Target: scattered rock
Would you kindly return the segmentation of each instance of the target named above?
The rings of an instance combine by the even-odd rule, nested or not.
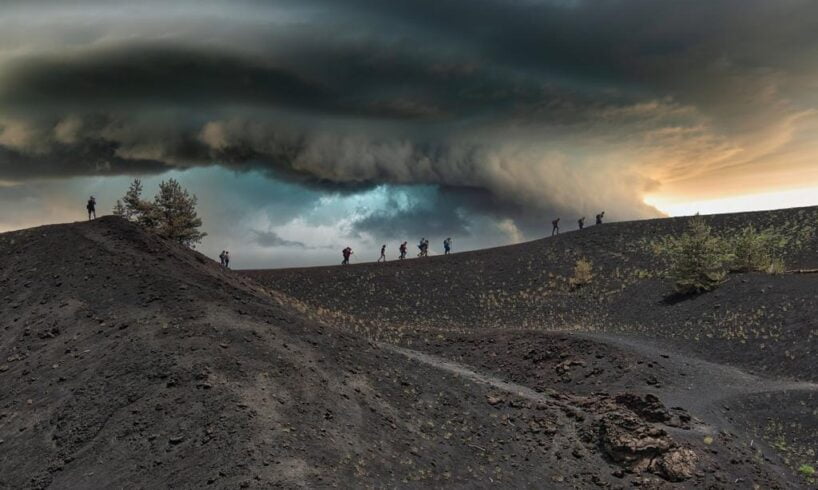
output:
[[[626,393],[615,396],[616,403],[626,407],[648,422],[666,422],[671,419],[671,415],[657,397],[651,394],[647,394],[643,396],[631,393]]]
[[[502,397],[494,395],[487,395],[486,398],[487,403],[492,406],[495,406],[503,402],[504,400]]]
[[[696,465],[698,461],[698,457],[694,451],[688,448],[677,448],[663,455],[657,460],[654,471],[659,475],[670,481],[677,482],[686,480],[694,476],[696,469]]]
[[[675,444],[664,431],[646,423],[632,414],[614,412],[604,415],[600,423],[600,434],[602,447],[607,456],[614,461],[624,465],[630,470],[638,473],[648,469],[652,460],[673,448]]]

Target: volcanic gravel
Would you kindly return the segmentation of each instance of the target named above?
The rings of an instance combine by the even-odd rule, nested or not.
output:
[[[734,365],[710,364],[666,344],[657,346],[618,333],[555,334],[510,330],[514,319],[539,310],[526,305],[502,320],[502,330],[492,341],[491,329],[499,323],[478,322],[467,296],[451,294],[395,315],[375,314],[389,307],[387,277],[410,290],[422,290],[443,274],[451,284],[467,287],[474,274],[452,275],[449,260],[470,261],[499,287],[506,273],[507,292],[515,289],[516,256],[541,244],[397,264],[314,270],[297,281],[291,272],[243,274],[225,270],[203,255],[147,234],[122,219],[107,217],[86,223],[49,226],[0,234],[0,488],[325,488],[398,487],[605,488],[800,488],[810,484],[789,468],[810,454],[799,450],[784,454],[753,431],[771,413],[774,399],[810,401],[811,385],[773,380],[774,368],[746,374],[739,355]],[[337,302],[321,299],[346,284],[370,281],[374,271],[384,271],[376,289],[358,291],[364,308],[339,311]],[[726,398],[704,388],[701,374],[717,366],[715,380],[733,385]],[[685,406],[686,376],[707,400]],[[793,410],[804,429],[815,427],[808,410]],[[595,290],[561,294],[568,306],[572,294],[600,298]],[[739,414],[742,397],[759,401]],[[444,309],[451,323],[432,325],[420,319],[442,320]],[[788,438],[786,427],[774,435]],[[812,440],[801,437],[799,449]]]

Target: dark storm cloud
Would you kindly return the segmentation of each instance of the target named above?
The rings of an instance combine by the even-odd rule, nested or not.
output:
[[[656,213],[641,202],[645,193],[663,183],[727,168],[749,168],[778,151],[813,108],[818,3],[806,1],[718,0],[665,1],[649,0],[536,0],[513,2],[497,0],[365,0],[293,2],[181,2],[160,16],[153,3],[135,6],[126,13],[86,0],[87,12],[99,12],[99,24],[16,3],[23,20],[2,30],[0,41],[11,48],[0,55],[0,180],[92,174],[137,174],[215,164],[238,170],[260,169],[275,177],[322,189],[358,191],[382,184],[437,185],[445,189],[473,189],[483,197],[471,200],[462,192],[440,192],[434,213],[428,206],[377,212],[357,225],[363,231],[441,221],[441,227],[465,230],[463,214],[505,214],[532,226],[540,213],[590,213],[613,204],[620,216],[643,217]],[[27,11],[34,26],[54,26],[48,35],[24,28]]]
[[[460,66],[445,58],[435,63],[436,55],[404,44],[377,47],[375,39],[349,46],[336,46],[327,38],[328,45],[315,45],[315,40],[296,46],[288,53],[269,53],[267,58],[247,55],[219,46],[178,46],[159,43],[125,44],[83,50],[77,53],[23,57],[8,62],[0,82],[0,107],[11,114],[84,114],[91,110],[119,114],[133,110],[139,111],[174,108],[188,111],[192,120],[224,113],[234,107],[255,119],[272,116],[301,119],[305,116],[332,116],[406,122],[449,122],[475,116],[520,116],[544,106],[549,108],[547,116],[564,123],[586,114],[600,103],[568,86],[560,88],[544,83],[536,74],[510,73],[499,67]]]
[[[224,104],[295,107],[301,110],[335,111],[338,98],[326,88],[309,82],[292,73],[265,64],[261,61],[222,52],[157,44],[122,45],[85,53],[29,57],[10,63],[0,89],[0,98],[8,109],[23,111],[57,109],[72,112],[83,111],[90,107],[103,107],[115,110],[162,106],[180,106],[192,108],[218,107]]]
[[[116,155],[116,143],[104,140],[84,140],[79,143],[71,145],[52,145],[45,154],[32,153],[16,150],[0,145],[0,178],[9,179],[23,179],[34,176],[65,177],[100,175],[147,174],[161,173],[169,169],[163,161],[136,158],[123,158]]]

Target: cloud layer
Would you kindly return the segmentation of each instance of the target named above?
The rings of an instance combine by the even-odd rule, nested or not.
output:
[[[298,1],[175,2],[172,8],[158,2],[123,3],[86,0],[67,6],[57,2],[7,2],[0,20],[0,183],[83,176],[147,175],[214,165],[241,172],[255,172],[317,192],[355,194],[383,186],[436,186],[434,197],[421,190],[403,207],[387,200],[352,228],[376,236],[394,232],[419,233],[423,224],[465,232],[479,219],[490,219],[517,233],[535,230],[545,215],[593,214],[602,209],[621,219],[657,215],[643,200],[648,193],[712,196],[767,185],[792,186],[807,175],[818,184],[818,173],[808,155],[818,155],[811,133],[815,128],[818,3],[802,0],[695,0],[684,2],[648,0],[398,0]]]

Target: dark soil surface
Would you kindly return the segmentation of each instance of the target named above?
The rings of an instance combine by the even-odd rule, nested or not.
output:
[[[818,377],[818,274],[731,274],[727,283],[712,293],[686,298],[674,297],[666,265],[652,252],[652,241],[684,231],[686,218],[607,224],[519,245],[421,259],[329,267],[244,272],[249,278],[294,298],[308,316],[379,341],[397,344],[445,358],[544,393],[569,393],[583,397],[596,392],[653,394],[670,406],[682,407],[711,428],[732,433],[763,462],[784,460],[791,471],[803,464],[816,465],[816,445],[804,432],[814,433],[818,425],[813,407],[798,416],[790,407],[809,406]],[[784,256],[788,270],[818,269],[818,207],[705,217],[716,232],[728,235],[749,225],[758,228],[774,227],[791,239]],[[581,289],[571,286],[574,265],[580,257],[592,261],[594,279]],[[744,400],[773,400],[739,416]],[[761,436],[767,426],[781,427],[777,442]],[[789,408],[779,411],[778,402]]]
[[[684,218],[606,224],[518,245],[435,257],[337,267],[322,267],[244,272],[249,276],[304,303],[308,310],[370,337],[397,342],[418,332],[469,332],[510,329],[602,331],[657,339],[666,344],[716,362],[730,362],[755,373],[818,381],[818,295],[818,274],[732,274],[726,284],[714,292],[691,298],[674,298],[671,281],[665,279],[666,267],[652,252],[651,242],[660,237],[680,233],[687,223]],[[775,226],[792,239],[785,258],[788,269],[818,269],[818,207],[706,217],[716,232],[728,234],[745,226]],[[590,284],[577,290],[569,285],[576,260],[584,257],[592,262],[594,277]]]
[[[742,348],[758,353],[754,364],[717,331],[717,321],[696,340],[697,303],[715,298],[665,304],[651,277],[640,278],[613,293],[616,275],[604,268],[597,283],[582,291],[560,290],[559,266],[552,275],[555,285],[535,301],[519,293],[549,277],[549,271],[524,269],[520,261],[563,255],[570,236],[512,247],[395,264],[240,274],[225,270],[200,254],[148,235],[118,218],[102,218],[94,222],[43,227],[0,235],[0,488],[358,488],[365,487],[551,488],[808,488],[811,483],[790,468],[815,460],[814,367],[799,357],[814,352],[814,297],[807,292],[812,276],[740,276],[727,284],[746,296],[728,311],[745,312],[748,292],[762,288],[806,312],[800,318],[779,307],[780,334],[765,344],[748,334]],[[673,312],[651,331],[634,320],[652,318],[637,308],[690,312],[690,325],[663,336]],[[645,287],[653,299],[612,315],[628,287]],[[599,236],[597,248],[580,251],[604,265],[609,237]],[[354,302],[339,292],[352,285],[359,288]],[[793,258],[808,266],[813,255],[799,251]],[[800,350],[788,335],[789,329],[800,329]],[[603,225],[591,234],[633,225]],[[487,283],[496,294],[478,301]],[[791,365],[780,367],[784,346]],[[755,319],[766,330],[771,315]],[[564,319],[541,328],[537,320]],[[542,330],[566,327],[572,332],[550,333]],[[662,228],[661,220],[644,226]]]

